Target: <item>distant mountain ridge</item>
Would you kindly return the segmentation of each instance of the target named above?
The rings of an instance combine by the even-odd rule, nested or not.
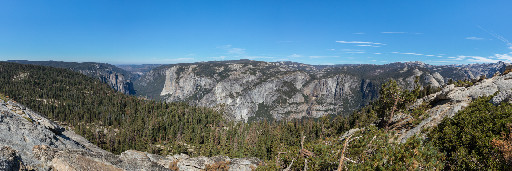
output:
[[[446,84],[450,80],[478,79],[483,75],[488,78],[498,73],[502,73],[510,64],[502,62],[487,64],[449,65],[431,65],[420,62],[393,63],[384,65],[360,64],[320,65],[311,65],[294,62],[267,62],[247,60],[216,61],[165,65],[154,64],[140,65],[121,65],[117,66],[101,63],[86,62],[82,63],[54,61],[35,61],[17,60],[12,62],[66,68],[99,79],[118,91],[128,94],[146,97],[152,99],[168,101],[182,101],[194,105],[225,109],[227,117],[233,120],[248,121],[267,119],[286,119],[308,117],[315,118],[330,114],[340,114],[347,115],[378,97],[379,86],[389,79],[396,79],[402,87],[413,89],[415,77],[420,77],[420,82],[423,86],[440,87]]]
[[[110,86],[116,90],[125,94],[135,94],[135,89],[134,91],[132,80],[137,78],[137,76],[129,72],[119,68],[113,65],[105,63],[85,62],[80,63],[74,62],[52,61],[39,61],[17,60],[9,60],[6,62],[13,62],[23,64],[27,64],[38,65],[69,69],[73,71],[78,72],[91,77],[100,79],[102,82],[106,83]]]
[[[378,91],[382,83],[389,79],[395,79],[403,86],[413,89],[415,77],[419,77],[422,85],[426,86],[439,87],[444,85],[450,80],[478,79],[482,75],[490,77],[497,73],[502,73],[509,64],[501,62],[490,64],[448,65],[441,66],[431,65],[419,62],[394,63],[383,65],[372,65],[368,64],[352,65],[310,65],[293,62],[268,62],[245,60],[234,60],[232,61],[217,61],[180,64],[162,65],[150,71],[134,82],[137,95],[168,101],[182,101],[201,106],[221,108],[226,110],[228,117],[234,120],[248,121],[266,119],[284,119],[308,117],[316,118],[329,114],[349,114],[353,111],[367,104],[378,96]]]

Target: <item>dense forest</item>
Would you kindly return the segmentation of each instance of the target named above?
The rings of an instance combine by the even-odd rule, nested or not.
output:
[[[490,97],[483,97],[476,100],[467,108],[458,113],[452,118],[446,119],[426,136],[410,138],[405,144],[393,141],[397,129],[390,120],[397,112],[410,114],[415,119],[407,126],[413,126],[421,120],[428,105],[409,110],[406,106],[419,98],[436,90],[430,89],[422,89],[418,86],[412,90],[403,90],[392,80],[383,85],[378,99],[349,116],[331,115],[316,119],[307,119],[284,121],[261,121],[249,123],[234,122],[224,119],[221,111],[205,108],[190,106],[184,103],[168,103],[146,100],[116,92],[100,81],[72,71],[48,67],[0,62],[0,93],[25,105],[52,119],[68,126],[76,132],[102,148],[118,154],[129,149],[134,149],[159,154],[169,154],[184,153],[194,156],[202,155],[206,156],[225,155],[232,157],[257,157],[265,161],[257,169],[266,170],[288,169],[295,170],[332,170],[340,168],[370,170],[417,170],[421,169],[474,170],[490,169],[495,170],[504,170],[511,169],[512,158],[511,141],[512,105],[506,102],[496,107],[488,102]]]

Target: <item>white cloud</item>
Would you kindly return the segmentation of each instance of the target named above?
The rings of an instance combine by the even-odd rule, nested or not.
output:
[[[412,52],[407,53],[393,52],[391,53],[396,53],[406,55],[413,55],[420,56],[425,54],[414,53]]]
[[[245,49],[241,48],[230,48],[232,49],[228,49],[228,53],[231,54],[245,54]]]
[[[511,56],[508,54],[495,54],[495,56],[496,58],[506,62],[512,62],[512,56]]]
[[[355,46],[366,47],[382,47],[380,46],[368,45],[364,44],[362,45],[357,45]]]
[[[464,39],[473,40],[484,40],[484,38],[476,37],[467,37]]]
[[[369,42],[357,41],[335,41],[338,43],[354,44],[373,44],[373,42]]]
[[[387,34],[404,34],[408,32],[382,32],[380,33]]]
[[[385,45],[387,44],[373,42],[357,41],[336,41],[337,43],[348,44],[360,44],[375,45]]]
[[[366,34],[362,32],[358,32],[356,33],[352,33],[355,34],[360,34],[358,35]]]
[[[348,53],[357,54],[355,53],[360,54],[365,53],[367,52],[360,51],[357,51],[353,52],[346,52],[344,53]]]
[[[456,57],[446,57],[449,58],[451,60],[456,60],[458,61],[465,60],[469,62],[478,63],[495,63],[499,61],[510,62],[512,62],[512,56],[511,56],[507,54],[496,54],[493,56],[488,57],[474,56],[468,56],[460,55]]]
[[[287,57],[293,58],[297,58],[302,57],[302,55],[294,54],[290,55]]]
[[[500,60],[496,60],[488,58],[476,56],[468,56],[472,59],[468,59],[469,62],[484,63],[494,63],[499,61]]]
[[[436,56],[434,55],[424,55],[430,57]]]
[[[463,60],[471,56],[466,56],[460,55],[456,57],[446,57],[452,60]]]
[[[378,55],[379,54],[383,54],[381,53],[373,53]]]
[[[233,45],[225,45],[217,47],[218,48],[226,50],[228,54],[237,54],[239,55],[247,53],[245,51],[245,49],[241,48],[235,48],[231,46]]]

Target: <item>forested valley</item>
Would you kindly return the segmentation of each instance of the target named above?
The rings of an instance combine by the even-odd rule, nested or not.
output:
[[[191,106],[185,103],[168,103],[144,99],[119,93],[97,80],[69,70],[40,66],[0,62],[0,90],[1,98],[15,100],[51,119],[69,127],[103,149],[118,154],[129,149],[133,149],[162,155],[184,153],[193,156],[210,156],[225,155],[231,157],[256,157],[263,160],[258,169],[263,170],[333,170],[337,169],[360,170],[480,170],[484,169],[499,170],[510,170],[512,162],[512,104],[506,103],[496,106],[489,103],[490,96],[480,97],[453,117],[444,119],[440,125],[421,136],[410,138],[404,143],[395,142],[394,134],[401,129],[393,124],[392,119],[399,112],[412,116],[411,123],[402,126],[414,127],[424,118],[424,111],[429,108],[429,103],[413,109],[406,107],[417,99],[436,91],[423,89],[418,84],[414,90],[406,90],[399,87],[395,81],[391,80],[382,86],[377,100],[348,116],[333,114],[316,119],[304,118],[300,120],[278,121],[262,121],[247,123],[230,121],[224,118],[221,110]]]

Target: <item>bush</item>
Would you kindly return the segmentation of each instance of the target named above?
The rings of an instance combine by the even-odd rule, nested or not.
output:
[[[493,97],[482,97],[477,99],[466,108],[458,113],[452,118],[445,118],[429,135],[435,145],[447,154],[447,162],[446,169],[453,170],[508,170],[512,169],[510,166],[507,166],[502,155],[497,148],[493,147],[492,140],[499,138],[501,133],[508,131],[506,125],[512,121],[512,105],[507,103],[495,106],[488,102]]]

